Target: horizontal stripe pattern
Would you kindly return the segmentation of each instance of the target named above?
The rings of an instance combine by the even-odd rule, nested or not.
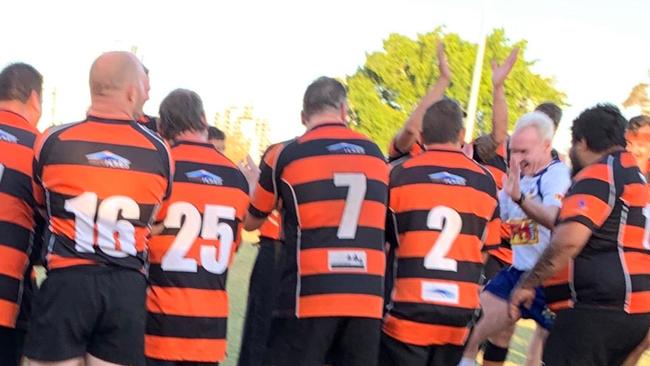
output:
[[[484,245],[500,245],[500,222],[495,183],[489,172],[467,157],[459,150],[429,150],[394,167],[390,179],[390,208],[394,214],[398,233],[395,278],[389,313],[384,322],[384,333],[407,344],[422,346],[453,344],[462,346],[469,332],[468,324],[479,305],[479,286],[483,270],[483,260],[482,249]],[[435,254],[438,245],[446,245],[443,253],[439,253],[438,261],[454,262],[454,269],[433,265],[425,265],[426,258]],[[441,215],[442,224],[431,224],[432,216]]]
[[[145,354],[150,358],[173,361],[208,362],[221,362],[225,357],[225,350],[228,312],[228,297],[226,290],[227,268],[231,263],[240,241],[241,224],[249,202],[248,185],[244,176],[231,161],[216,151],[212,145],[178,140],[172,148],[172,156],[176,163],[173,191],[169,202],[165,204],[158,215],[158,221],[165,224],[167,216],[172,215],[176,204],[194,210],[201,218],[201,231],[182,255],[182,261],[194,261],[197,270],[163,270],[166,256],[179,249],[177,241],[184,238],[176,236],[184,230],[189,216],[181,217],[181,227],[164,227],[161,234],[153,236],[150,242],[150,257],[149,278],[151,285],[147,299],[148,318],[145,339]],[[210,272],[203,267],[201,253],[206,248],[214,248],[214,254],[219,255],[225,244],[220,236],[215,239],[204,239],[204,233],[217,230],[217,225],[226,225],[233,233],[230,256],[223,273]],[[233,209],[233,218],[220,218],[216,221],[206,221],[210,214],[210,208],[221,206]],[[192,215],[186,212],[182,215]]]

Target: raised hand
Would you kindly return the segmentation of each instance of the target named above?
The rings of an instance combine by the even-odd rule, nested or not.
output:
[[[450,81],[452,76],[449,67],[447,58],[445,53],[445,49],[444,42],[440,39],[437,46],[437,52],[438,66],[441,78],[445,78]]]
[[[503,188],[508,196],[512,198],[513,201],[517,201],[521,198],[520,179],[521,170],[520,167],[520,160],[512,156],[510,162],[507,176],[504,177]]]
[[[498,64],[496,60],[492,60],[492,81],[494,86],[502,86],[507,78],[515,63],[517,59],[519,48],[515,47],[506,59],[502,64]]]

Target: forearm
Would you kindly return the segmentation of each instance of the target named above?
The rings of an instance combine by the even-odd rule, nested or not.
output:
[[[556,219],[560,208],[553,206],[545,206],[540,202],[532,200],[525,200],[520,206],[529,219],[533,220],[551,231],[554,228]]]
[[[505,96],[505,89],[504,85],[495,85],[493,92],[493,106],[492,113],[493,127],[491,133],[492,138],[497,146],[503,144],[506,140],[507,136],[508,114],[507,104]]]
[[[543,282],[554,275],[567,266],[570,259],[575,257],[584,246],[585,243],[579,244],[575,244],[582,240],[568,237],[567,240],[563,240],[566,235],[561,235],[558,240],[558,236],[554,236],[552,241],[548,248],[543,253],[532,270],[524,278],[521,283],[521,287],[528,288],[534,288],[543,284]]]
[[[398,133],[395,139],[395,147],[402,152],[407,152],[418,139],[422,128],[422,120],[424,115],[429,107],[438,101],[442,99],[446,89],[450,83],[449,78],[441,77],[425,96],[421,100],[411,114],[401,130]]]

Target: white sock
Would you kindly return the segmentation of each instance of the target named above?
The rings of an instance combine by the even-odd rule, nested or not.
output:
[[[476,362],[475,359],[464,357],[463,357],[458,365],[459,366],[476,366]]]

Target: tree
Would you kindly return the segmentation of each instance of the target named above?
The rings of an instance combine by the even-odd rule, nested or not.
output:
[[[623,102],[623,106],[627,108],[639,107],[640,113],[646,115],[650,115],[650,99],[648,96],[648,91],[649,85],[645,83],[639,83],[633,87],[627,99]]]
[[[408,117],[412,109],[438,78],[436,44],[443,39],[453,77],[452,84],[447,90],[446,96],[457,100],[462,106],[467,106],[477,46],[452,33],[444,33],[441,27],[432,32],[418,35],[417,40],[398,34],[392,34],[384,41],[383,50],[368,54],[364,65],[346,79],[354,128],[368,135],[385,150],[388,146],[392,137]],[[490,132],[491,126],[492,85],[490,60],[504,60],[515,45],[520,48],[519,58],[506,82],[506,95],[509,111],[509,123],[511,127],[518,117],[534,108],[537,104],[548,100],[565,106],[566,95],[555,88],[553,80],[535,73],[530,69],[536,61],[525,60],[526,41],[521,40],[513,44],[507,39],[504,30],[496,29],[488,36],[478,102],[475,134]]]

